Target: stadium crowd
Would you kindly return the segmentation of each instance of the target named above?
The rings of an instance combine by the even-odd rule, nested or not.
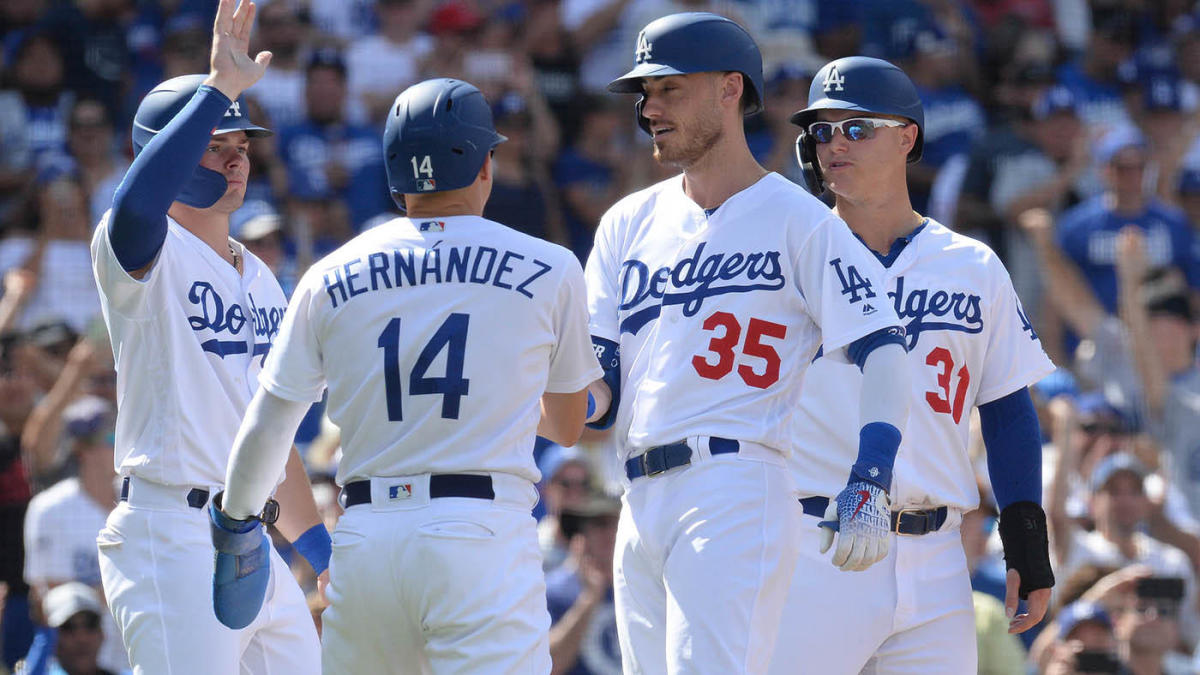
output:
[[[485,217],[566,246],[585,261],[599,216],[622,195],[666,177],[634,121],[629,99],[606,94],[605,85],[628,68],[638,29],[657,16],[688,10],[716,11],[745,25],[763,48],[767,84],[765,113],[746,120],[751,147],[762,165],[799,182],[790,114],[804,106],[811,76],[826,60],[859,53],[889,59],[910,74],[922,94],[926,118],[924,159],[909,169],[915,209],[991,245],[1009,268],[1031,323],[1060,370],[1034,387],[1045,441],[1043,481],[1057,581],[1051,615],[1040,631],[1008,636],[1002,603],[1005,578],[980,441],[975,443],[982,506],[962,521],[963,544],[973,573],[981,673],[1200,673],[1200,372],[1200,106],[1200,2],[1186,0],[261,0],[255,45],[275,55],[266,76],[247,93],[252,118],[277,133],[251,141],[252,181],[231,232],[273,269],[288,293],[306,268],[355,234],[397,216],[388,194],[380,139],[386,111],[398,92],[429,76],[459,77],[479,86],[491,102],[498,131],[510,139],[495,151],[496,181]],[[207,71],[214,0],[6,0],[0,6],[0,601],[0,670],[79,674],[125,671],[129,666],[100,592],[95,536],[114,504],[115,375],[87,245],[131,159],[129,128],[138,100],[163,78]],[[538,443],[543,499],[538,509],[547,580],[554,673],[597,675],[620,672],[611,590],[617,472],[604,436],[590,432],[576,449]],[[332,475],[339,439],[316,405],[297,438],[330,530],[339,512]],[[316,585],[301,557],[291,557],[305,589]],[[320,596],[311,593],[314,620],[320,621]]]

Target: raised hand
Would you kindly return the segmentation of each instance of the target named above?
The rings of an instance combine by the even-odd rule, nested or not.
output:
[[[273,55],[268,51],[259,52],[252,60],[248,54],[249,40],[256,12],[256,4],[244,0],[235,8],[236,0],[220,0],[213,30],[213,40],[210,61],[210,74],[205,83],[211,85],[233,100],[262,77]]]

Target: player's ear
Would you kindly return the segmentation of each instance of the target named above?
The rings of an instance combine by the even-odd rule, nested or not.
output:
[[[744,77],[741,72],[729,71],[722,74],[719,81],[719,94],[720,98],[723,103],[731,103],[737,106],[740,114],[741,109],[743,94],[745,88]]]
[[[492,179],[493,169],[492,161],[494,152],[494,149],[485,157],[485,161],[481,167],[477,178],[486,183]]]
[[[901,133],[900,135],[902,148],[906,158],[915,146],[919,130],[916,124],[909,121],[905,127],[901,128]]]

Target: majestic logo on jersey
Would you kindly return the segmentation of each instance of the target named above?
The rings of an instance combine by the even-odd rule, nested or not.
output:
[[[830,261],[830,265],[834,267],[841,285],[841,294],[849,296],[849,303],[854,304],[865,298],[874,298],[876,295],[869,280],[863,277],[853,265],[846,265],[844,270],[840,257]],[[868,315],[874,313],[875,309],[868,303],[863,310],[863,315]]]
[[[635,334],[650,321],[659,317],[663,306],[681,305],[684,316],[695,316],[707,298],[730,293],[744,293],[762,290],[771,291],[782,289],[785,281],[778,251],[704,255],[705,243],[700,243],[692,255],[677,262],[672,266],[663,266],[652,272],[646,264],[636,259],[626,260],[622,266],[622,293],[619,311],[628,312],[620,324],[620,332]],[[649,300],[652,304],[638,309]]]
[[[635,52],[635,62],[639,64],[651,59],[652,45],[647,39],[644,30],[639,35]]]
[[[914,289],[905,294],[905,276],[898,276],[895,281],[895,289],[887,294],[893,301],[896,314],[904,322],[909,341],[908,347],[910,351],[916,346],[922,331],[936,330],[956,331],[977,334],[983,330],[981,299],[980,295],[929,289]]]
[[[836,66],[830,69],[822,83],[824,92],[828,93],[832,90],[840,91],[844,91],[843,85],[846,79],[839,72]]]
[[[222,358],[231,355],[250,353],[254,356],[262,356],[264,361],[274,337],[278,332],[285,311],[284,307],[258,307],[252,294],[248,294],[249,316],[240,304],[234,303],[228,305],[208,281],[194,281],[188,293],[188,300],[198,307],[199,314],[188,316],[189,325],[195,332],[210,331],[216,335],[201,342],[201,348]],[[244,339],[235,339],[248,320],[251,324],[254,339],[249,343]],[[229,333],[234,339],[221,339],[223,333]]]

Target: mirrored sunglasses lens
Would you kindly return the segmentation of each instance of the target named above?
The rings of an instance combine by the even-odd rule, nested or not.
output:
[[[873,125],[867,120],[853,120],[843,124],[843,132],[847,138],[853,141],[858,141],[866,139],[872,136]]]
[[[814,137],[817,143],[828,143],[832,138],[833,132],[832,125],[825,123],[817,123],[810,126],[810,131]]]

